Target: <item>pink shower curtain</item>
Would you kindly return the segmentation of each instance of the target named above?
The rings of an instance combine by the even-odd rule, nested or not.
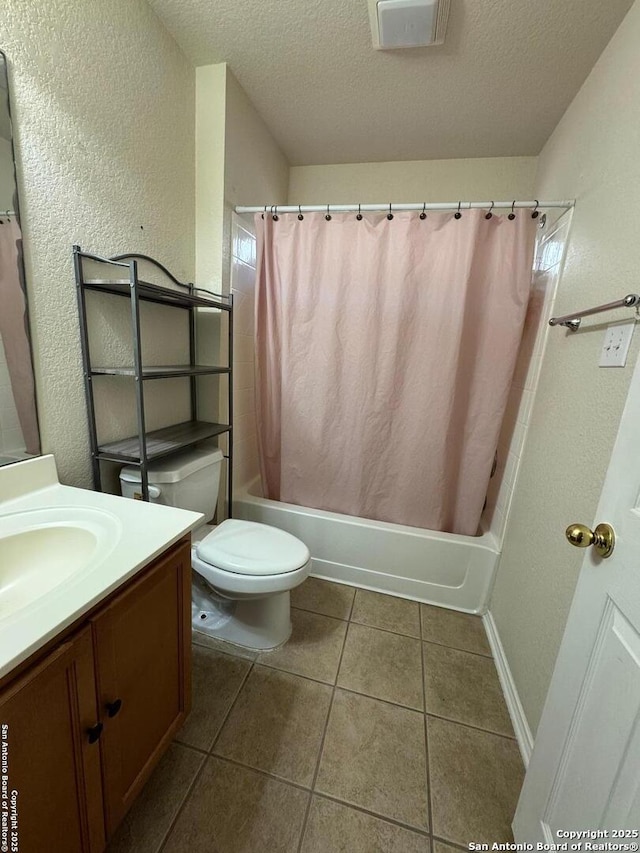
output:
[[[456,220],[452,214],[430,214],[424,221],[415,213],[396,213],[391,221],[384,215],[340,215],[306,214],[301,222],[296,215],[256,216],[259,255],[256,290],[256,341],[258,434],[264,495],[272,499],[373,519],[468,535],[477,534],[529,297],[535,226],[529,213],[521,210],[513,221],[473,209]]]

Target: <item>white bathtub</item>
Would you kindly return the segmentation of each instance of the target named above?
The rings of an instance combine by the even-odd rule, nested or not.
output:
[[[0,453],[0,465],[12,464],[12,463],[25,460],[32,457],[24,451],[4,451]]]
[[[239,518],[269,524],[292,533],[306,543],[312,555],[312,572],[314,576],[473,613],[481,613],[485,611],[499,556],[497,541],[490,531],[474,537],[436,532],[397,524],[375,521],[269,500],[261,497],[259,480],[239,490],[234,499],[234,515]]]

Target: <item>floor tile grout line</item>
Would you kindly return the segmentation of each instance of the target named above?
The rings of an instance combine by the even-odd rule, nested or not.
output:
[[[302,784],[268,771],[261,769],[224,755],[219,755],[214,753],[208,756],[211,758],[228,763],[241,769],[253,772],[272,780],[295,788],[307,794],[311,794],[311,788]]]
[[[424,643],[454,650],[469,654],[495,662],[493,657],[490,653],[486,654],[481,652],[477,652],[455,646],[434,640],[430,639],[426,640],[423,637],[422,642]]]
[[[421,666],[421,672],[423,692],[424,718],[423,718],[425,745],[426,777],[427,791],[427,820],[430,834],[433,832],[432,793],[430,766],[429,741],[428,730],[428,720],[426,711],[427,707],[427,698],[425,668],[424,649],[422,612],[420,608],[419,619],[420,628]],[[431,853],[434,853],[432,840],[430,842]]]
[[[420,636],[415,634],[409,634],[405,632],[396,631],[368,623],[361,622],[351,619],[349,619],[350,624],[357,625],[368,628],[381,631],[390,634],[420,641]]]
[[[209,748],[209,754],[212,754],[214,749],[231,714],[243,689],[255,667],[255,662],[252,662],[239,687],[223,719]]]
[[[236,652],[216,647],[195,637],[195,632],[192,632],[192,644],[210,651],[222,654],[235,660],[243,660],[249,663],[254,662],[258,653],[256,653],[256,657],[249,657],[239,654]]]
[[[463,722],[431,712],[425,712],[425,716],[440,720],[474,730],[480,732],[512,741],[517,741],[516,735],[508,735],[488,729],[477,726],[469,723]]]
[[[175,736],[173,742],[182,747],[196,752],[203,755],[207,756],[210,754],[206,750],[200,747],[195,746],[188,743],[179,739],[179,736]]]
[[[439,836],[432,835],[432,842],[439,842],[460,850],[466,851],[468,853],[469,847],[464,845]]]
[[[297,849],[297,853],[301,853],[302,847],[306,833],[307,825],[316,783],[320,768],[328,726],[337,687],[336,687],[347,639],[351,614],[352,614],[355,600],[355,594],[354,594],[349,615],[349,622],[345,631],[340,655],[336,672],[330,701],[320,743],[316,765],[312,781],[310,794],[302,825],[301,832]]]
[[[267,669],[311,681],[326,687],[337,688],[346,692],[357,695],[410,711],[421,714],[425,713],[424,708],[416,708],[376,696],[368,694],[346,687],[335,682],[334,683],[320,680],[300,673],[278,668],[272,665],[256,661],[255,666],[261,667]],[[342,661],[342,653],[340,659],[340,665]],[[339,677],[339,667],[338,672],[336,679]],[[347,635],[345,633],[345,641]]]
[[[374,818],[393,825],[399,828],[405,829],[420,835],[425,838],[430,838],[431,834],[429,830],[422,829],[413,825],[405,823],[389,816],[379,813],[327,793],[314,791],[312,795],[338,804],[362,813]]]
[[[200,766],[190,785],[188,785],[184,796],[176,812],[165,833],[157,847],[155,853],[162,853],[181,815],[184,810],[191,795],[206,766],[208,758],[207,754],[201,753],[202,759]]]
[[[355,605],[355,601],[357,593],[359,587],[353,587],[354,591],[354,594],[352,598],[351,605],[349,612],[348,621],[350,622],[352,618],[353,612]]]
[[[399,702],[395,702],[391,700],[353,689],[337,683],[335,687],[345,692],[384,703],[400,709],[414,712],[420,714],[425,714],[425,708],[412,706]]]
[[[188,786],[185,796],[181,803],[162,840],[157,849],[156,853],[161,853],[167,842],[171,833],[184,809],[189,798],[208,761],[212,750],[246,681],[253,668],[253,661],[251,664],[240,684],[237,691],[208,751],[204,751],[194,747],[190,747],[204,756],[200,767],[190,786]]]
[[[321,611],[311,609],[310,607],[303,607],[299,605],[293,605],[292,603],[291,608],[293,610],[300,610],[307,613],[311,613],[315,615],[323,616],[328,618],[343,622],[348,622],[348,617],[337,616],[333,614],[329,614]]]

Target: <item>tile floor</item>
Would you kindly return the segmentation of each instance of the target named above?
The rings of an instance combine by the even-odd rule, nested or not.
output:
[[[293,637],[281,650],[257,655],[198,635],[194,639],[194,692],[192,713],[110,845],[107,853],[354,853],[452,853],[471,842],[511,841],[510,826],[524,771],[480,618],[311,578],[292,594]]]

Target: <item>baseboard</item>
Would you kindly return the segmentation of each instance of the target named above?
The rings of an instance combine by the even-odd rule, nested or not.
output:
[[[527,768],[533,747],[533,737],[526,718],[524,711],[498,632],[492,613],[488,612],[483,615],[483,621],[497,670],[502,689],[525,767]]]

